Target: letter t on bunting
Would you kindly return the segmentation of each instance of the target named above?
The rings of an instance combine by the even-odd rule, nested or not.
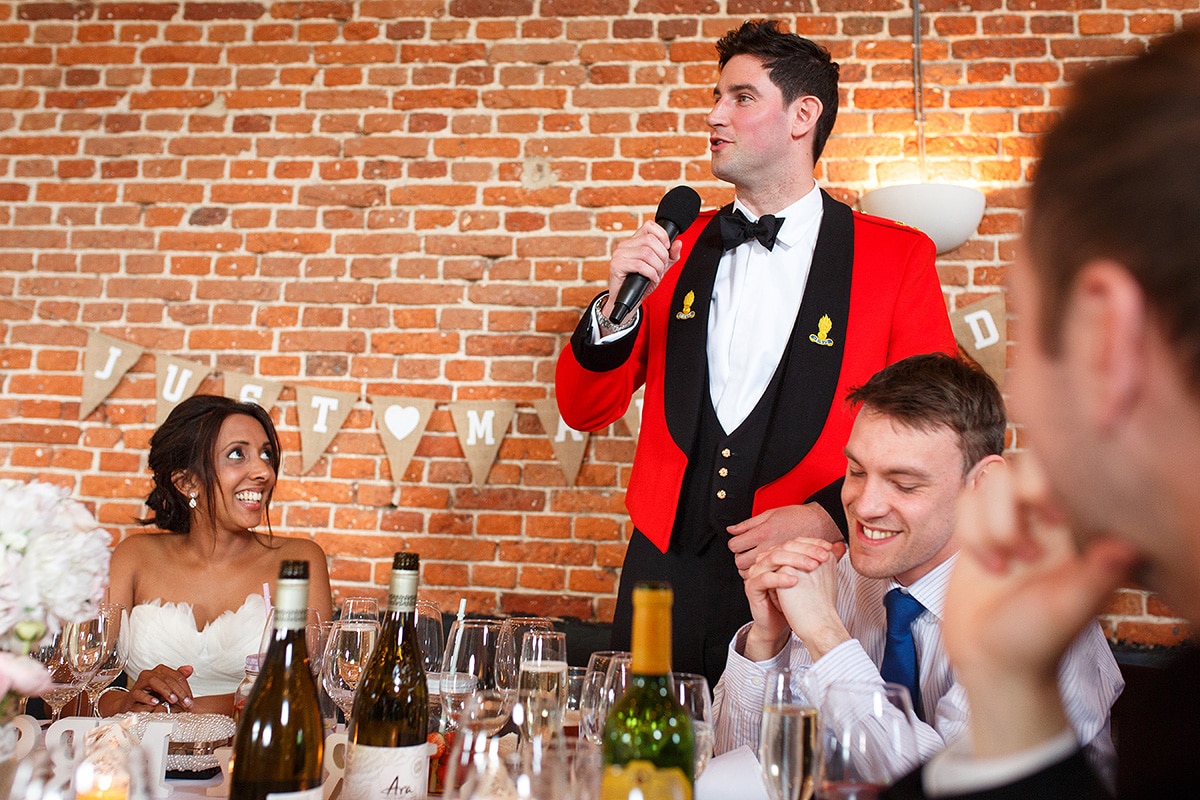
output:
[[[461,447],[471,469],[474,484],[478,487],[485,483],[504,436],[515,413],[515,403],[511,401],[464,401],[451,403],[449,407]]]
[[[356,393],[296,386],[297,412],[299,421],[302,455],[302,474],[306,474],[316,463],[340,430],[358,398]]]

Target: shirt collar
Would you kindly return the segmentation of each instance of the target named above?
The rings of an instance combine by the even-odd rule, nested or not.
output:
[[[957,553],[917,580],[910,586],[905,587],[894,580],[888,580],[888,590],[899,587],[914,597],[940,621],[944,613],[946,591],[952,568],[958,557]]]
[[[803,240],[819,221],[823,212],[823,198],[815,180],[812,189],[802,197],[773,216],[784,218],[784,222],[779,230],[776,241],[788,248]],[[751,221],[757,221],[757,217],[735,196],[734,210],[739,210]]]

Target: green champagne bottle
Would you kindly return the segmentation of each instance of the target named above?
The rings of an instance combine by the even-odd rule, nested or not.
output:
[[[419,561],[416,553],[395,553],[390,580],[387,611],[377,644],[365,668],[355,693],[348,734],[344,796],[347,800],[422,800],[427,795],[429,748],[426,743],[428,711],[427,685],[415,627],[415,614]]]
[[[615,703],[608,714],[602,737],[602,758],[604,766],[600,800],[628,800],[634,796],[650,800],[691,800],[694,781],[694,734],[690,716],[677,700],[671,686],[671,612],[673,593],[669,583],[641,583],[633,591],[632,664],[633,682],[624,696]]]
[[[321,800],[324,734],[316,685],[311,671],[306,641],[309,565],[307,561],[283,561],[276,586],[272,639],[236,731],[230,765],[230,800]]]

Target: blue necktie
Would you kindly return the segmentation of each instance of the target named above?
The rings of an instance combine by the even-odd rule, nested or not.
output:
[[[919,677],[915,644],[912,633],[912,623],[926,608],[911,595],[895,587],[885,595],[884,602],[887,618],[887,632],[883,658],[880,672],[884,680],[906,687],[911,695],[914,710],[920,719],[924,719],[919,688]]]

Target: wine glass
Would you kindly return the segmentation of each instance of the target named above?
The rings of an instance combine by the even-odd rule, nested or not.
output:
[[[459,716],[472,693],[484,689],[496,689],[495,667],[497,642],[501,627],[500,622],[485,620],[464,620],[452,623],[446,642],[441,671],[440,690],[443,714],[443,723],[448,730],[457,728]]]
[[[768,672],[760,732],[759,755],[762,776],[771,800],[809,800],[813,797],[817,772],[820,766],[817,710],[809,703],[802,689],[806,667],[796,669],[784,667]]]
[[[507,695],[510,708],[517,695],[521,649],[524,635],[533,630],[554,631],[553,624],[550,619],[543,617],[508,617],[502,624],[496,649],[496,686]]]
[[[605,718],[599,714],[609,664],[614,656],[623,654],[629,656],[628,651],[607,651],[595,651],[590,655],[581,693],[579,732],[582,739],[598,745]]]
[[[444,640],[441,609],[436,602],[422,599],[417,601],[415,626],[424,669],[427,673],[440,671],[443,653]]]
[[[41,663],[51,677],[52,687],[41,694],[43,701],[50,706],[52,713],[51,721],[58,721],[64,706],[82,691],[86,680],[78,676],[70,665],[64,640],[64,633],[60,632],[51,643],[34,648],[30,654],[33,658]]]
[[[566,676],[567,670],[566,633],[535,629],[524,634],[521,646],[517,687],[518,700],[525,708],[525,723],[520,732],[524,741],[549,737],[561,732],[562,714],[566,704]]]
[[[712,754],[715,741],[711,692],[706,677],[698,674],[675,672],[672,676],[675,697],[689,714],[693,722],[695,757],[694,777],[699,778],[706,766]]]
[[[874,800],[884,788],[917,766],[918,760],[915,730],[916,717],[908,690],[896,684],[836,683],[829,687],[821,704],[824,755],[823,772],[818,795],[822,800]]]
[[[339,619],[344,621],[355,620],[379,621],[379,609],[377,600],[371,597],[359,596],[353,596],[343,599]]]
[[[97,705],[99,694],[112,683],[124,669],[127,658],[127,647],[120,635],[126,615],[125,606],[114,603],[100,603],[97,612],[98,626],[89,626],[90,645],[85,646],[85,640],[72,637],[68,653],[73,668],[81,672],[87,666],[84,662],[95,653],[88,649],[97,647],[94,637],[97,627],[103,630],[105,639],[103,645],[104,657],[91,673],[84,688],[93,715],[99,716]]]
[[[357,685],[375,644],[379,631],[379,622],[362,619],[335,622],[331,627],[327,644],[322,659],[322,684],[335,704],[340,708],[345,716],[349,718]]]
[[[605,723],[611,708],[618,700],[622,698],[633,681],[631,653],[618,653],[610,659],[601,693],[600,702],[597,708],[597,741],[601,740]]]
[[[306,645],[311,662],[320,653],[319,646],[322,620],[318,611],[309,607],[306,611]],[[275,609],[272,605],[268,612],[266,622],[260,640],[259,653],[264,659],[270,644],[274,637],[274,619]]]

